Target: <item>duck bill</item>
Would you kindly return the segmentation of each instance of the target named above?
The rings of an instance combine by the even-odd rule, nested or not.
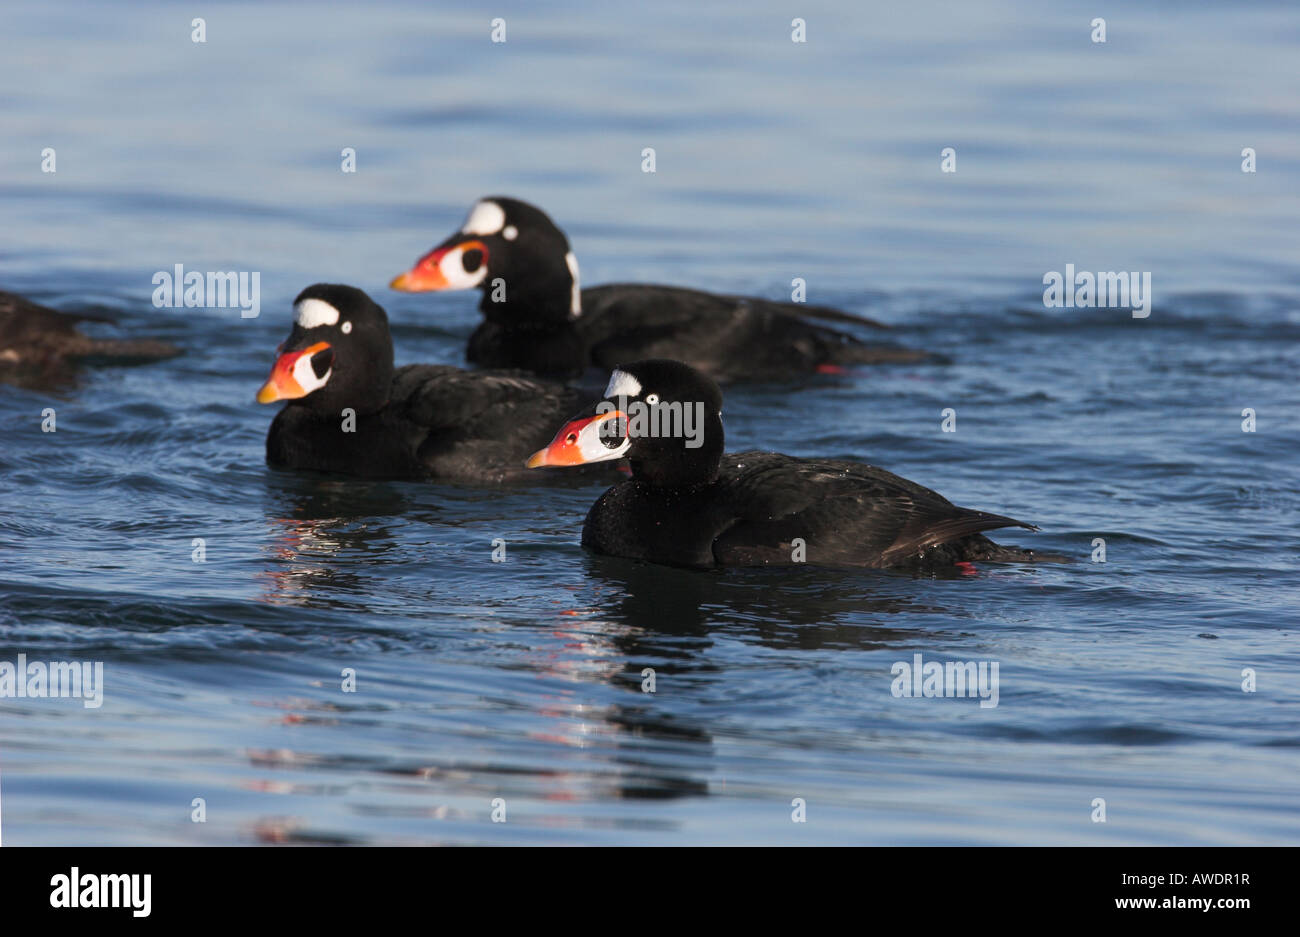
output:
[[[620,411],[615,410],[573,420],[560,429],[549,445],[533,454],[525,463],[527,468],[575,466],[623,458],[629,447],[629,442],[625,437],[619,446],[611,448],[605,444],[600,435],[603,425],[612,420],[626,420],[626,416]]]
[[[283,400],[296,399],[306,396],[310,391],[303,388],[296,375],[296,370],[299,364],[304,358],[309,360],[312,356],[331,347],[328,342],[320,342],[301,350],[283,353],[277,358],[268,379],[256,395],[257,402],[265,404]]]
[[[480,240],[454,237],[444,242],[424,256],[408,271],[399,275],[390,282],[390,289],[406,292],[421,292],[464,289],[477,285],[483,277],[464,274],[460,257],[466,251],[477,250],[483,253],[482,263],[486,264],[487,246]]]
[[[438,248],[419,260],[414,267],[393,279],[390,284],[391,289],[406,292],[420,292],[446,290],[451,286],[441,270],[440,264],[450,248]]]

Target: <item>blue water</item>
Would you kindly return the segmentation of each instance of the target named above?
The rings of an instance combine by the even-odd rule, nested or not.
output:
[[[657,4],[619,11],[604,3],[459,5],[105,4],[12,1],[0,32],[0,286],[68,310],[99,309],[129,334],[172,340],[187,353],[151,367],[85,369],[74,386],[0,391],[0,659],[103,661],[104,706],[38,699],[0,700],[0,807],[4,844],[460,843],[1293,844],[1300,840],[1299,401],[1300,15],[1291,4],[896,4]],[[587,484],[502,491],[319,478],[268,471],[261,448],[272,411],[253,402],[302,286],[329,279],[369,289],[393,318],[398,362],[461,362],[477,296],[392,294],[384,285],[493,192],[543,205],[570,234],[587,283],[646,280],[781,297],[803,276],[810,299],[892,322],[899,340],[951,359],[778,387],[728,389],[729,445],[873,461],[967,504],[1040,524],[998,539],[1077,558],[1071,565],[989,566],[945,576],[818,570],[682,572],[587,555],[577,546],[582,516],[601,489]],[[1147,320],[1120,310],[1043,308],[1041,278],[1070,262],[1081,270],[1150,270],[1156,302]],[[263,312],[153,308],[151,275],[174,266],[261,272]],[[923,659],[1000,663],[1000,701],[894,698],[891,665]],[[489,42],[490,17],[507,19],[507,43]],[[1107,17],[1107,43],[1089,41],[1092,17]],[[190,42],[192,16],[207,18],[207,43]],[[808,43],[790,42],[792,16],[807,20]],[[957,149],[957,173],[938,171],[944,146]],[[341,148],[356,148],[358,172],[340,172]],[[1241,173],[1242,148],[1257,150],[1258,173]],[[57,149],[57,173],[39,171],[44,147]],[[645,146],[656,148],[657,173],[640,172]],[[940,432],[943,409],[957,411],[957,432]]]

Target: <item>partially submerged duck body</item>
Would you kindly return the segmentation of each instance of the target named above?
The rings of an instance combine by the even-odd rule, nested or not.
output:
[[[579,407],[578,392],[559,384],[512,372],[467,371],[450,366],[421,364],[393,368],[393,347],[386,313],[361,290],[345,285],[319,284],[306,288],[295,301],[295,324],[257,398],[261,403],[288,401],[270,425],[266,443],[267,463],[274,467],[376,478],[423,478],[479,485],[540,481],[523,467],[527,454],[550,438],[552,427]]]
[[[807,564],[877,568],[943,566],[980,560],[1017,561],[1036,559],[1030,551],[1000,546],[983,535],[983,531],[1014,526],[1036,531],[1032,525],[1008,516],[959,507],[928,488],[871,465],[840,460],[808,459],[755,451],[724,455],[720,391],[713,381],[681,362],[653,360],[627,365],[614,371],[604,397],[588,414],[566,423],[547,447],[528,460],[531,467],[581,465],[622,458],[630,460],[631,478],[607,490],[591,508],[583,525],[582,543],[595,552],[672,565],[702,568]],[[654,407],[669,415],[695,407],[703,431],[693,434],[654,431],[653,427],[672,426],[673,419],[636,421]]]
[[[35,303],[16,294],[0,291],[0,382],[36,387],[55,385],[73,380],[78,367],[88,364],[141,364],[172,357],[181,352],[173,345],[157,340],[96,338],[87,335],[78,328],[78,323],[100,319],[94,315],[65,313]]]

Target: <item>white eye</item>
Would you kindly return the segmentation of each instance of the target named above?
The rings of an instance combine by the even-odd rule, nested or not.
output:
[[[512,225],[507,225],[502,232],[503,237],[507,240],[513,241],[517,237],[518,233],[517,228]]]
[[[345,334],[349,334],[352,330],[353,327],[351,321],[345,321],[341,327],[341,331]]]
[[[652,393],[647,395],[645,399],[647,404],[652,405],[657,405],[660,400],[659,395]]]

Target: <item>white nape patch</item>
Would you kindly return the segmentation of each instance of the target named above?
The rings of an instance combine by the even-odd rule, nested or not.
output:
[[[311,362],[312,355],[303,354],[295,363],[293,370],[293,377],[307,395],[323,387],[328,381],[332,373],[332,366],[322,377],[317,377]]]
[[[581,315],[581,296],[579,270],[578,263],[573,251],[566,252],[565,260],[572,277],[571,290],[571,317],[576,318]]]
[[[462,233],[483,236],[491,235],[501,232],[506,222],[506,215],[501,206],[494,202],[484,200],[475,204],[462,227]]]
[[[621,396],[632,397],[638,396],[642,390],[642,385],[633,375],[620,370],[616,369],[612,372],[610,380],[604,394],[604,398],[609,399]]]
[[[512,241],[518,237],[518,229],[512,225],[508,225],[502,230],[502,235],[507,241]]]
[[[297,325],[305,329],[309,329],[325,325],[335,325],[339,321],[340,315],[339,310],[327,302],[314,298],[308,298],[299,302],[295,307]]]

